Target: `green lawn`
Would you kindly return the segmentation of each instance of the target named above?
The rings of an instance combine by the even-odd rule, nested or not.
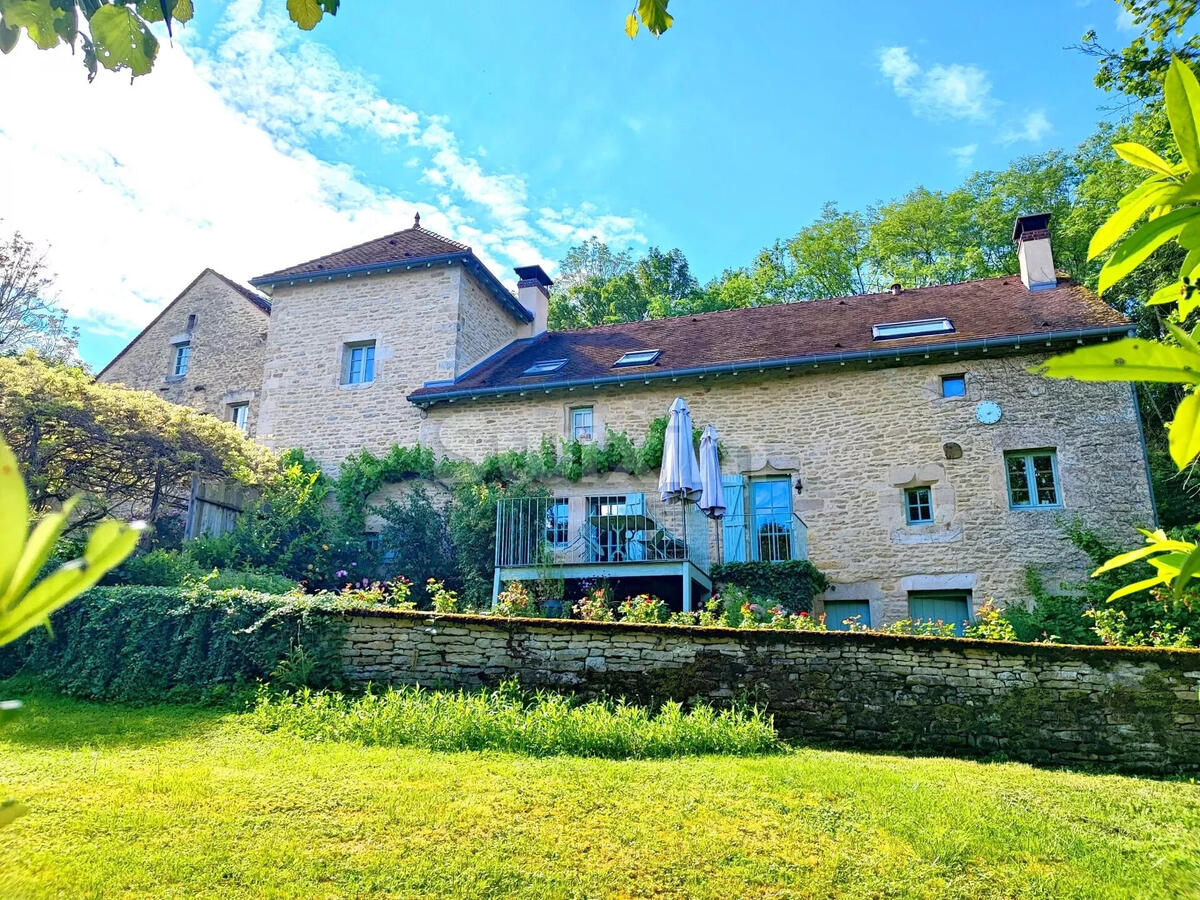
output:
[[[0,790],[28,802],[32,812],[0,832],[0,897],[714,897],[1161,897],[1200,896],[1200,785],[1034,769],[1028,766],[806,750],[752,759],[706,757],[634,762],[427,751],[302,742],[299,738],[254,732],[241,714],[182,708],[134,709],[36,697],[0,741]]]

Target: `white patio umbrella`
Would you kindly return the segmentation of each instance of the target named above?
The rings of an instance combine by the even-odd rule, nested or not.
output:
[[[693,442],[693,427],[690,412],[686,403],[682,398],[677,398],[672,405],[664,443],[663,458],[659,482],[659,488],[663,502],[680,502],[683,520],[683,536],[685,548],[687,547],[687,504],[700,498],[702,487],[699,465]]]
[[[702,487],[698,507],[705,515],[714,520],[721,520],[726,512],[718,449],[718,438],[716,428],[712,424],[705,426],[701,439],[699,451],[699,462]],[[717,533],[718,562],[721,562],[721,530],[718,524]]]

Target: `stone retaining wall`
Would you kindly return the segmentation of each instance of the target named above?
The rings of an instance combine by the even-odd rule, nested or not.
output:
[[[964,755],[997,754],[1039,764],[1095,765],[1168,774],[1200,770],[1200,651],[1053,646],[867,634],[786,632],[434,615],[413,611],[353,615],[349,619],[342,656],[346,673],[351,681],[470,688],[516,677],[526,686],[565,689],[588,697],[607,692],[643,702],[704,699],[720,703],[742,697],[767,705],[783,735],[796,740],[838,746],[905,749]]]

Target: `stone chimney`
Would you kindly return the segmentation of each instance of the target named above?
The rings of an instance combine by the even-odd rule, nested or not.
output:
[[[533,321],[529,327],[528,336],[537,336],[547,330],[549,288],[553,283],[539,265],[515,267],[518,278],[518,302],[533,314]]]
[[[1016,220],[1013,232],[1013,239],[1017,244],[1017,249],[1021,278],[1029,291],[1051,289],[1057,286],[1057,276],[1053,258],[1048,224],[1050,217],[1049,213],[1020,216]]]

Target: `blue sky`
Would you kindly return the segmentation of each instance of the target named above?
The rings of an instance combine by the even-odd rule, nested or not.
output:
[[[28,46],[0,62],[0,88],[35,77],[47,90],[0,121],[0,217],[49,245],[62,299],[84,328],[83,356],[99,368],[206,264],[240,279],[408,225],[419,208],[424,225],[470,244],[507,280],[513,264],[556,261],[568,245],[594,233],[621,245],[681,247],[702,281],[749,261],[760,247],[811,222],[826,199],[854,209],[915,187],[950,188],[972,169],[1002,167],[1016,156],[1074,144],[1092,130],[1106,98],[1091,85],[1095,62],[1065,48],[1091,26],[1114,45],[1129,38],[1112,0],[1028,4],[725,2],[674,0],[676,27],[661,39],[623,36],[627,2],[541,0],[501,3],[344,0],[342,12],[305,36],[281,19],[282,0],[198,4],[199,16],[161,55],[155,72],[136,83],[104,74],[90,87],[67,53],[38,53]],[[80,147],[81,127],[95,139]]]

